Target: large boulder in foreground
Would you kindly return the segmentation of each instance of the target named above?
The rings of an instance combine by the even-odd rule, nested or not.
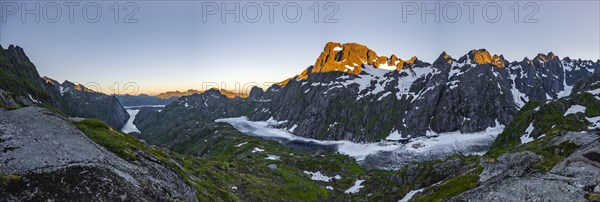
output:
[[[176,200],[191,201],[197,201],[194,189],[189,185],[173,170],[155,158],[136,149],[137,157],[134,161],[126,161],[106,150],[92,141],[64,118],[56,115],[48,110],[36,107],[27,107],[10,111],[0,110],[0,172],[5,181],[0,184],[0,201],[124,201],[172,201]]]

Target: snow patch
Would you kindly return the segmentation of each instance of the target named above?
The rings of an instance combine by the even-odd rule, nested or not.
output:
[[[236,147],[240,147],[248,143],[249,142],[244,142],[242,143],[241,143],[235,146]]]
[[[319,171],[315,172],[306,171],[302,171],[306,174],[311,175],[311,180],[316,181],[323,181],[328,182],[332,180],[332,179],[336,179],[338,180],[342,178],[341,176],[337,175],[333,177],[330,177],[323,174]]]
[[[423,189],[413,190],[408,193],[400,200],[397,202],[408,202],[414,195],[423,191],[424,189],[425,188],[421,188]]]
[[[266,150],[256,147],[252,150],[252,153],[262,152]]]
[[[382,63],[384,64],[379,64],[378,68],[380,69],[389,70],[396,70],[396,66],[390,66],[386,63]]]
[[[67,88],[65,88],[61,86],[59,86],[59,90],[62,97],[66,91],[67,92],[69,90],[68,86]]]
[[[30,94],[28,94],[29,98],[35,103],[42,103],[32,97]]]
[[[400,200],[397,202],[407,202],[416,194],[423,191],[426,188],[420,188],[422,189],[414,190],[413,190],[408,193]],[[439,182],[435,184],[430,186],[431,187],[436,186],[442,182]]]
[[[394,132],[393,130],[387,138],[386,136],[386,140],[401,140],[403,139],[400,133],[396,130],[394,130]]]
[[[520,137],[521,144],[525,144],[534,141],[534,138],[530,136],[530,135],[534,128],[533,125],[533,123],[531,123],[528,127],[525,132],[525,134]]]
[[[336,47],[332,50],[335,51],[341,51],[342,49],[342,47]]]
[[[567,116],[569,114],[575,114],[581,112],[581,113],[585,113],[586,109],[586,107],[585,106],[577,105],[572,105],[565,113],[563,116]]]
[[[291,127],[288,131],[293,132],[294,132],[298,125],[296,123],[295,125]]]
[[[391,92],[387,92],[385,93],[378,98],[377,100],[380,101],[387,96],[391,94]]]
[[[354,71],[355,67],[347,65],[345,66],[346,68],[345,72],[346,71],[351,70],[349,71]]]
[[[596,116],[596,117],[587,118],[586,116],[586,118],[588,121],[592,123],[591,126],[588,127],[588,129],[596,129],[600,128],[600,116]]]
[[[364,187],[364,186],[360,185],[366,180],[357,180],[354,185],[345,191],[344,193],[348,194],[352,194],[357,193],[361,190],[360,189]]]
[[[594,95],[596,95],[600,94],[600,88],[598,89],[587,91],[585,91]]]
[[[264,159],[271,160],[280,160],[280,156],[276,155],[268,155],[267,158]]]

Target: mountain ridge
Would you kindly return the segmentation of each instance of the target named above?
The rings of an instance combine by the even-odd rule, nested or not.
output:
[[[0,95],[0,106],[7,108],[18,108],[28,106],[39,106],[47,108],[57,113],[67,116],[97,118],[104,121],[113,127],[120,128],[128,119],[129,115],[114,96],[110,96],[91,90],[80,84],[75,84],[68,81],[63,82],[62,84],[45,76],[41,77],[38,72],[36,67],[29,59],[22,48],[18,46],[11,45],[6,49],[0,48],[0,88],[3,95]]]
[[[416,55],[407,60],[403,60],[399,58],[393,53],[389,58],[386,56],[377,56],[376,52],[361,44],[352,42],[343,44],[338,42],[328,42],[318,57],[314,64],[305,69],[299,74],[276,83],[277,85],[282,86],[286,84],[291,80],[295,78],[305,80],[309,73],[341,72],[354,75],[359,75],[362,70],[361,64],[368,64],[378,68],[400,71],[404,68],[419,63],[429,63],[419,60]],[[473,64],[480,64],[478,65],[490,64],[497,67],[502,68],[512,63],[520,62],[516,60],[511,62],[505,59],[502,54],[496,54],[492,55],[488,50],[484,48],[472,49],[457,59],[461,62],[467,59]],[[525,57],[521,62],[527,61],[532,62],[536,60],[540,60],[544,61],[559,58],[552,52],[545,53],[539,53],[532,59]],[[433,63],[451,60],[454,58],[445,51],[443,51]],[[592,60],[585,60],[580,58],[574,61],[585,62],[600,63],[600,58],[595,62]],[[558,60],[571,60],[568,56]],[[378,61],[385,61],[388,63],[378,63]],[[389,69],[390,66],[395,66],[395,69]]]
[[[520,108],[529,100],[538,100],[542,101],[567,96],[575,82],[588,76],[600,68],[600,64],[587,60],[561,60],[552,53],[539,55],[532,60],[507,62],[502,55],[492,55],[485,49],[475,49],[456,59],[444,52],[432,63],[423,62],[414,57],[413,63],[404,63],[402,68],[388,69],[376,67],[379,59],[375,52],[365,46],[354,43],[343,44],[330,42],[325,47],[313,66],[308,67],[301,74],[273,85],[265,90],[257,90],[243,105],[247,108],[256,108],[253,112],[240,114],[254,121],[276,120],[284,123],[278,126],[291,131],[297,136],[328,140],[349,140],[357,142],[372,142],[386,139],[393,134],[398,134],[404,139],[457,131],[468,133],[482,131],[488,128],[508,124]],[[175,102],[160,113],[153,113],[153,118],[176,108],[197,108],[212,111],[200,100],[186,105],[182,102]],[[355,61],[366,62],[351,68],[341,68]],[[227,118],[222,116],[208,116],[210,120],[216,118]],[[144,113],[140,113],[139,121],[144,122]],[[161,129],[162,123],[154,123]],[[144,126],[139,129],[144,133]],[[179,99],[187,99],[192,97],[183,97]]]

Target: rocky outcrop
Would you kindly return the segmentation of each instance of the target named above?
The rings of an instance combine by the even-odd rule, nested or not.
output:
[[[252,87],[249,93],[248,98],[251,99],[257,99],[261,97],[262,97],[262,96],[264,92],[264,90],[262,88],[258,87],[254,86],[256,87]]]
[[[29,106],[34,105],[33,101],[31,99],[21,96],[15,94],[11,92],[10,92],[0,89],[0,107],[3,108],[18,108],[22,106]]]
[[[389,58],[386,56],[378,56],[374,51],[363,45],[356,43],[350,43],[342,44],[335,42],[328,42],[325,46],[323,51],[317,59],[314,65],[308,68],[294,78],[305,80],[308,75],[308,71],[315,73],[340,72],[355,75],[359,75],[362,71],[362,65],[366,64],[380,68],[392,70],[400,70],[406,66],[413,65],[417,60],[416,56],[406,61],[399,58],[395,55],[391,55]],[[287,79],[279,84],[284,85],[291,79]]]
[[[572,90],[571,95],[581,94],[585,92],[591,92],[589,93],[595,94],[599,94],[597,93],[592,93],[595,90],[600,89],[600,72],[596,72],[596,73],[591,75],[587,78],[581,80],[575,84]]]
[[[475,63],[481,65],[486,64],[490,64],[495,66],[501,68],[505,67],[505,62],[503,56],[493,55],[492,57],[491,55],[487,50],[483,49],[478,49],[480,50],[473,50],[469,52],[469,58]]]
[[[480,176],[479,182],[483,184],[487,184],[497,182],[510,177],[521,177],[526,174],[528,170],[532,169],[533,163],[541,161],[543,157],[527,150],[526,152],[510,153],[502,155],[495,159],[488,159],[486,158],[482,159],[480,163],[484,168]]]
[[[115,128],[121,128],[126,123],[130,116],[115,96],[110,96],[91,90],[80,84],[75,84],[68,81],[65,81],[61,84],[49,78],[45,77],[44,78],[46,86],[49,90],[59,102],[59,109],[63,112],[70,116],[85,118],[96,118]]]
[[[0,187],[3,191],[0,195],[0,201],[37,201],[44,200],[67,201],[71,200],[100,201],[171,201],[175,200],[196,201],[195,189],[187,184],[176,172],[153,157],[137,149],[137,161],[126,161],[109,152],[89,139],[76,128],[70,124],[68,120],[45,109],[36,107],[27,107],[9,111],[0,110],[0,158],[3,162],[0,166],[0,173],[7,175],[19,176],[16,180],[0,183]]]
[[[12,93],[17,97],[27,98],[32,103],[35,99],[35,104],[43,104],[56,107],[58,103],[48,90],[44,87],[43,82],[34,65],[29,59],[21,47],[10,45],[7,49],[3,49],[0,45],[0,88],[4,90]],[[29,103],[17,103],[20,105],[25,105]]]
[[[331,42],[326,44],[324,50],[317,59],[312,70],[314,73],[335,72],[346,72],[350,74],[357,75],[362,72],[361,65],[366,63],[368,64],[377,62],[378,58],[376,53],[365,46],[355,43],[343,44]]]
[[[531,168],[534,162],[541,160],[541,157],[530,152],[520,153],[509,153],[498,158],[499,162],[487,163],[489,160],[482,160],[485,168],[481,175],[480,181],[483,183],[477,188],[464,193],[449,201],[588,201],[588,197],[593,194],[598,195],[600,192],[594,189],[600,182],[600,161],[598,158],[600,150],[600,145],[596,134],[591,134],[596,138],[586,142],[581,142],[583,148],[578,150],[555,166],[547,173],[533,172]],[[571,133],[571,135],[587,136],[590,134],[584,133]]]

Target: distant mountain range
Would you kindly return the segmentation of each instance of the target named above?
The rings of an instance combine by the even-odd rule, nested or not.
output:
[[[203,93],[203,91],[191,89],[183,92],[177,91],[170,91],[159,94],[155,96],[145,95],[147,94],[133,95],[117,95],[117,97],[121,103],[125,106],[133,106],[156,105],[166,105],[176,100],[180,97],[186,96],[190,96],[194,94],[199,94]],[[244,98],[248,97],[248,93],[241,93],[230,91],[223,89],[216,89],[222,94],[229,98],[241,97]]]

